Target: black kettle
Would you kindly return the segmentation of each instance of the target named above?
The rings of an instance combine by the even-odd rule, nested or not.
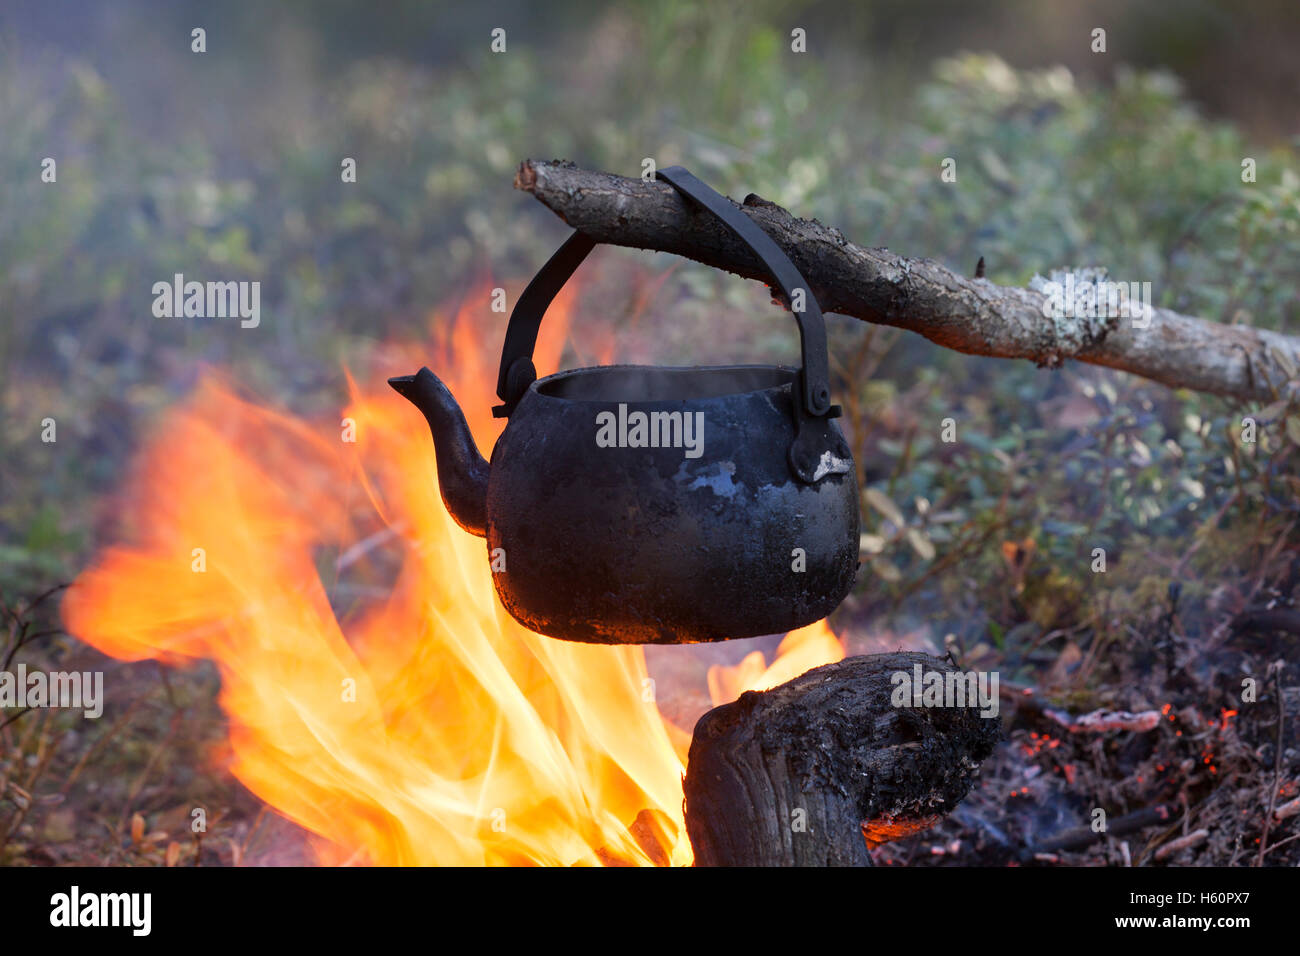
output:
[[[510,419],[487,463],[479,454],[460,408],[446,386],[427,368],[388,382],[426,416],[435,442],[439,484],[444,504],[461,528],[486,538],[498,596],[513,618],[538,633],[563,639],[606,644],[711,642],[791,630],[821,619],[838,605],[854,584],[859,552],[858,492],[852,455],[835,421],[841,410],[830,402],[826,336],[822,313],[806,282],[782,250],[737,207],[679,166],[656,173],[705,214],[716,216],[754,251],[795,313],[801,336],[802,368],[754,365],[677,368],[616,365],[572,370],[537,379],[531,357],[545,309],[596,243],[576,231],[531,281],[509,318],[498,379],[496,416]]]

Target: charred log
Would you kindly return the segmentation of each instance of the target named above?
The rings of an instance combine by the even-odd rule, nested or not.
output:
[[[707,712],[695,726],[684,784],[686,825],[698,866],[869,866],[869,847],[925,828],[954,807],[971,786],[981,760],[990,754],[999,735],[999,721],[981,716],[975,703],[964,707],[893,706],[894,674],[913,674],[918,663],[927,672],[956,672],[951,663],[919,652],[855,657],[817,668],[768,692],[747,692],[737,700]]]

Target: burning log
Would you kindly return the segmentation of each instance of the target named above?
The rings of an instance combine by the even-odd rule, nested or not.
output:
[[[745,693],[737,700],[707,712],[695,726],[684,784],[686,825],[697,865],[799,866],[870,866],[870,847],[924,829],[953,808],[970,788],[980,761],[990,754],[999,735],[999,721],[982,717],[974,700],[960,707],[893,706],[898,673],[911,675],[918,664],[928,672],[958,673],[949,662],[920,653],[895,653],[850,658],[814,669],[770,691]]]
[[[968,354],[1027,359],[1052,368],[1071,359],[1133,373],[1172,387],[1182,387],[1249,400],[1273,401],[1274,389],[1291,379],[1300,363],[1300,338],[1250,326],[1226,325],[1153,307],[1143,321],[1047,319],[1042,292],[997,286],[986,279],[963,276],[932,260],[908,258],[848,241],[837,229],[794,216],[776,204],[750,194],[740,208],[775,241],[807,279],[823,310],[912,331],[942,346]],[[529,192],[571,226],[598,242],[671,252],[751,279],[766,275],[751,251],[706,216],[694,213],[668,184],[583,169],[569,162],[524,160],[516,174],[515,187]]]
[[[1148,710],[1135,713],[1102,709],[1082,715],[1073,715],[1067,712],[1045,707],[1041,712],[1072,733],[1101,733],[1113,730],[1121,730],[1137,733],[1149,732],[1159,725],[1161,717],[1160,711]]]
[[[1273,812],[1273,816],[1274,820],[1279,822],[1295,815],[1300,814],[1300,798],[1296,798],[1288,802],[1277,807]]]

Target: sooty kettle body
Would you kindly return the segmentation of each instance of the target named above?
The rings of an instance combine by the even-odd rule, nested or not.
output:
[[[445,385],[428,369],[389,382],[426,416],[435,442],[438,479],[444,504],[461,528],[486,538],[489,554],[501,557],[493,576],[501,603],[522,625],[547,636],[594,643],[686,643],[740,638],[792,630],[826,617],[852,588],[859,562],[858,490],[851,452],[835,421],[840,409],[830,403],[825,330],[820,310],[806,283],[778,246],[732,204],[678,166],[658,172],[699,213],[717,216],[758,254],[794,311],[800,327],[803,366],[648,367],[619,365],[570,370],[537,380],[530,357],[546,307],[596,243],[576,232],[532,280],[510,317],[497,385],[498,415],[509,420],[487,463],[477,450],[462,411]]]

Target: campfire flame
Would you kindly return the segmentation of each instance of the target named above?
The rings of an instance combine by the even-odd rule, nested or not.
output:
[[[221,676],[220,704],[229,719],[228,769],[259,798],[312,833],[320,862],[386,864],[690,864],[692,856],[683,821],[681,783],[689,734],[660,717],[642,648],[575,644],[539,636],[516,624],[496,601],[484,543],[457,528],[439,500],[432,443],[422,420],[383,381],[430,363],[460,399],[481,449],[490,449],[503,424],[490,416],[486,384],[496,377],[487,347],[500,334],[462,311],[451,318],[435,316],[443,347],[387,350],[381,372],[354,384],[340,424],[316,425],[243,399],[215,373],[183,404],[170,411],[140,455],[121,500],[124,542],[106,549],[70,589],[62,608],[68,630],[114,658],[183,664],[213,660]],[[714,668],[707,677],[715,705],[844,655],[824,622],[789,634],[771,668],[757,651],[735,668]],[[558,366],[574,298],[572,283],[550,309],[535,355],[542,374]]]
[[[734,700],[747,691],[767,690],[789,681],[814,667],[841,660],[846,656],[841,642],[830,629],[826,621],[822,620],[789,633],[779,645],[773,663],[769,666],[762,651],[756,650],[747,655],[739,664],[729,667],[715,665],[709,669],[707,676],[709,695],[714,707]]]

